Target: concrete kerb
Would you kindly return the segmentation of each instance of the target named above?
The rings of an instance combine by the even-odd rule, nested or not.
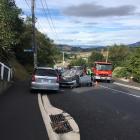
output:
[[[132,85],[126,85],[121,83],[115,82],[113,82],[114,84],[125,87],[133,89],[140,90],[140,87],[130,86]]]
[[[42,95],[38,94],[38,99],[39,105],[41,112],[46,128],[48,135],[50,140],[80,140],[79,128],[78,126],[72,117],[67,113],[61,110],[56,108],[51,105],[49,100],[47,96],[47,95],[40,96]],[[61,134],[59,134],[55,133],[53,129],[52,130],[50,115],[56,115],[58,114],[62,114],[64,115],[66,119],[69,123],[73,130],[73,131],[67,133]]]

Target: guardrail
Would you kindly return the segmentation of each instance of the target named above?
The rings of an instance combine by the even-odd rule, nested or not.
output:
[[[12,68],[10,68],[4,64],[0,62],[0,80],[8,81],[8,82],[12,79],[13,75],[13,71]]]

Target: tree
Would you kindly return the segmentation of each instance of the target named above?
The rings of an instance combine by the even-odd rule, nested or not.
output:
[[[109,49],[109,59],[113,64],[114,67],[121,66],[123,66],[124,65],[126,61],[128,56],[129,56],[130,52],[128,47],[124,45],[112,45],[114,46],[110,46]]]
[[[70,66],[86,66],[87,64],[86,60],[82,59],[84,58],[79,58],[75,60],[73,60],[71,61]]]
[[[22,28],[23,28],[23,30],[20,35],[19,38],[20,38],[20,42],[16,45],[15,46],[13,49],[15,53],[15,55],[19,62],[24,65],[28,64],[33,65],[33,52],[24,52],[25,49],[32,49],[32,28],[31,24],[26,24],[26,22],[25,22]]]
[[[59,50],[58,50],[53,42],[53,40],[49,39],[47,36],[40,32],[36,29],[35,30],[36,38],[36,42],[38,53],[37,52],[38,64],[40,66],[51,66],[58,61],[61,57],[62,56]],[[32,29],[31,18],[29,17],[27,17],[27,19],[24,24],[23,29],[23,31],[20,36],[20,43],[14,48],[15,54],[17,58],[20,62],[21,63],[26,66],[27,65],[32,65],[33,67],[33,52],[24,52],[25,49],[27,49],[31,50],[32,48]]]
[[[89,60],[89,65],[92,66],[95,61],[104,61],[104,57],[100,52],[94,51],[93,51],[91,55],[89,57],[88,62]]]
[[[21,14],[21,10],[16,7],[15,2],[14,0],[1,0],[0,3],[0,52],[1,52],[0,56],[1,56],[0,58],[2,59],[9,56],[8,54],[7,56],[7,54],[12,47],[19,42],[19,36],[22,24],[22,20],[19,17],[20,12]]]
[[[135,80],[139,82],[140,82],[140,48],[137,48],[135,52],[132,54],[131,55],[128,60],[127,63],[126,67],[128,72],[130,72],[132,77],[134,77]]]

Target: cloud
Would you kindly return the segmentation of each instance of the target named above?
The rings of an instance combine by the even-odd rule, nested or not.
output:
[[[131,5],[127,5],[115,7],[106,7],[101,5],[93,4],[80,4],[82,5],[75,6],[71,6],[64,9],[63,12],[65,15],[79,17],[102,17],[117,16],[126,16],[135,14],[136,7]]]
[[[140,0],[117,0],[113,1],[107,0],[94,0],[94,4],[92,0],[74,0],[69,1],[63,0],[49,0],[47,1],[48,5],[52,18],[56,32],[51,28],[46,15],[44,13],[40,0],[36,0],[35,14],[37,19],[36,27],[40,31],[45,34],[52,39],[58,44],[81,45],[110,45],[115,43],[119,44],[123,43],[128,44],[139,41],[140,37],[140,21],[139,17],[140,9]],[[26,1],[16,0],[18,7],[22,8],[24,13],[24,17],[26,15],[31,16],[31,9],[27,6]],[[27,0],[27,1],[31,7],[30,0]],[[46,9],[45,3],[44,8]],[[74,4],[76,6],[71,6]],[[86,19],[82,19],[86,17]]]

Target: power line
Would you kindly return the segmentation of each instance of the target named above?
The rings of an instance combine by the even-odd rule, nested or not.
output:
[[[45,32],[43,28],[39,22],[40,21],[37,21],[38,27],[44,32]],[[28,0],[24,0],[24,2],[27,6],[29,9],[30,11],[31,7],[27,1]],[[32,14],[28,15],[27,16],[27,12],[25,15],[25,13],[23,14],[27,17],[30,17],[31,15]],[[21,1],[23,5],[24,5],[22,1]]]
[[[29,8],[30,10],[31,7],[29,3],[28,4],[27,0],[24,0]]]
[[[52,31],[53,31],[53,27],[52,27],[49,19],[44,7],[42,0],[40,0],[41,2],[42,7],[44,12],[44,14],[47,18],[47,21]]]
[[[54,32],[57,39],[58,41],[58,38],[54,25],[50,12],[46,1],[45,2],[48,12],[48,15],[47,15],[45,8],[43,4],[43,1],[41,0],[41,4],[46,17],[47,17],[47,20],[50,27],[53,32]],[[48,16],[49,15],[50,18],[51,19],[49,20]],[[51,23],[50,21],[50,20],[51,20]],[[51,24],[52,24],[52,25],[51,26]]]
[[[46,0],[44,0],[45,2],[46,7],[51,20],[52,25],[56,34],[57,34],[54,23],[52,18],[51,13],[50,11]]]
[[[46,1],[45,2],[44,4],[42,0],[40,1],[41,3],[41,5],[43,9],[41,10],[45,11],[43,13],[46,18],[45,18],[47,21],[51,30],[53,31],[51,32],[55,34],[53,35],[55,35],[57,40],[59,40],[58,37],[55,27],[53,21],[49,8]],[[37,23],[39,28],[44,32],[45,32],[44,28],[42,26],[39,21],[38,19]],[[29,4],[27,0],[24,0],[24,1],[28,7],[30,9],[31,9],[31,5]],[[27,16],[30,16],[28,15],[24,14]],[[45,10],[46,8],[47,10],[48,11]],[[45,4],[45,8],[44,6]],[[49,14],[49,18],[48,16]]]

